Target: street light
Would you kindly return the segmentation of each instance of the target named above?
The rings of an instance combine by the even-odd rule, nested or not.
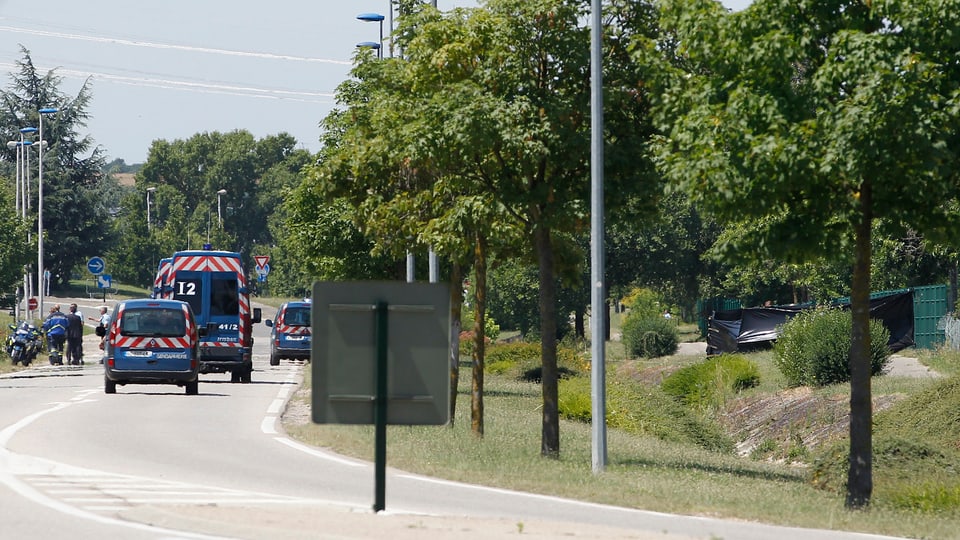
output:
[[[380,38],[378,44],[382,46],[383,40],[383,26],[384,16],[378,13],[362,13],[355,17],[359,20],[366,22],[375,22],[379,23],[380,33]],[[375,47],[379,53],[379,58],[383,58],[381,47]],[[391,35],[392,33],[392,2],[391,4]],[[391,47],[390,53],[392,58],[392,35],[391,38]]]
[[[30,207],[29,156],[28,148],[23,148],[31,146],[33,142],[25,138],[25,136],[32,136],[38,129],[34,127],[26,127],[19,130],[20,132],[21,160],[20,164],[21,170],[20,178],[21,186],[20,192],[21,198],[21,213],[26,220],[27,211]]]
[[[44,273],[43,258],[43,221],[42,217],[43,203],[43,127],[43,119],[44,115],[57,113],[59,109],[53,108],[43,108],[38,110],[39,116],[39,137],[41,142],[39,153],[38,176],[38,265],[37,274],[38,278],[39,300],[38,304],[39,312],[42,316],[44,312],[44,301],[43,278]]]
[[[377,50],[378,59],[382,59],[382,55],[381,46],[378,42],[367,41],[365,42],[361,42],[357,44],[357,48],[371,48]]]
[[[151,199],[150,194],[156,191],[156,187],[147,187],[146,190],[146,197],[147,219],[147,226],[149,231],[151,227],[151,215],[150,211],[151,207]]]
[[[218,218],[218,224],[220,229],[223,229],[222,225],[221,202],[221,197],[228,192],[226,189],[221,189],[217,191],[217,196]]]

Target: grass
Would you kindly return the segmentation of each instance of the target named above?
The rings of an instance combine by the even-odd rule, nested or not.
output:
[[[731,452],[709,451],[695,445],[670,442],[647,435],[634,435],[618,429],[608,429],[608,466],[600,475],[592,472],[590,424],[583,422],[561,420],[561,452],[558,460],[540,457],[541,396],[539,386],[504,375],[485,375],[484,435],[478,438],[470,429],[470,365],[462,364],[455,420],[450,426],[389,426],[388,431],[388,462],[391,467],[447,479],[656,511],[750,520],[801,527],[825,528],[922,538],[952,538],[960,525],[960,490],[950,478],[956,470],[930,476],[930,466],[918,467],[910,458],[899,464],[884,456],[874,467],[875,496],[870,510],[847,511],[842,490],[816,488],[811,480],[811,463],[818,455],[815,449],[801,448],[795,451],[796,464],[739,456]],[[328,447],[347,455],[372,460],[374,443],[372,426],[313,425],[308,418],[285,416],[283,425],[290,435],[310,445]],[[761,368],[761,385],[744,391],[743,397],[771,395],[783,389],[768,351],[746,355]],[[915,395],[939,383],[878,377],[874,386],[875,395],[888,392]],[[697,357],[673,357],[646,361],[643,366],[626,367],[626,361],[611,362],[609,379],[672,363],[693,363]],[[309,406],[310,373],[294,400],[294,407]],[[889,428],[894,436],[913,441],[920,437],[911,427]],[[849,386],[837,385],[813,392],[830,396],[849,395]],[[960,387],[955,394],[937,411],[960,410]],[[900,415],[922,415],[927,401]],[[912,475],[922,472],[929,481],[909,483]]]

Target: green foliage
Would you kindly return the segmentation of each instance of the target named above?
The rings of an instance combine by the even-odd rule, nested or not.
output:
[[[660,385],[664,392],[679,399],[686,404],[698,408],[721,406],[728,397],[741,391],[758,385],[760,377],[758,366],[742,354],[725,354],[685,367],[671,374]]]
[[[676,323],[657,315],[651,318],[642,314],[635,315],[631,312],[626,318],[621,329],[623,342],[628,356],[634,358],[638,357],[645,358],[650,358],[671,355],[677,351],[679,338]]]
[[[645,288],[633,288],[625,295],[621,301],[630,311],[630,316],[653,319],[662,316],[664,309],[664,303],[660,295],[655,291]]]
[[[783,326],[774,347],[774,358],[776,364],[792,386],[810,385],[821,386],[850,381],[849,361],[851,345],[850,341],[852,318],[850,311],[818,308],[802,311]],[[879,320],[870,320],[871,349],[870,354],[871,374],[878,375],[889,361],[890,353],[887,347],[889,332]]]
[[[35,253],[31,244],[27,242],[28,225],[19,217],[12,212],[0,212],[0,267],[0,293],[6,293],[14,290],[22,283],[23,267],[31,261],[31,254]],[[8,193],[5,186],[0,185],[0,208],[13,208],[13,197]]]
[[[697,415],[657,388],[628,380],[610,381],[607,388],[606,421],[610,428],[623,430],[629,433],[647,435],[669,441],[688,443],[719,452],[730,452],[733,447],[732,442],[717,424]],[[590,423],[592,417],[591,382],[589,377],[573,377],[559,382],[559,406],[562,417]]]
[[[487,349],[485,359],[485,371],[490,373],[505,374],[510,374],[520,378],[532,380],[538,379],[541,367],[541,348],[539,343],[521,342],[504,343],[492,345]],[[589,371],[589,361],[583,353],[572,347],[560,345],[557,351],[558,361],[558,371],[562,374],[570,375]]]

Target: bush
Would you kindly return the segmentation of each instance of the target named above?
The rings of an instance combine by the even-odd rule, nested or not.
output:
[[[485,359],[485,372],[499,374],[512,373],[519,378],[533,382],[539,382],[542,367],[541,348],[539,343],[519,342],[492,345],[486,352]],[[558,346],[557,353],[558,373],[560,377],[567,377],[589,369],[589,362],[585,356],[574,348],[562,346]]]
[[[710,406],[721,405],[727,396],[758,385],[760,378],[758,366],[740,354],[725,354],[681,369],[668,376],[661,385],[663,391],[691,406]]]
[[[734,444],[716,423],[689,410],[656,387],[633,381],[611,381],[607,387],[606,421],[609,428],[622,430],[630,434],[647,435],[666,441],[695,444],[700,447],[719,452],[731,452]],[[577,377],[559,381],[559,413],[565,418],[589,423],[592,418],[591,380],[587,377]]]
[[[791,386],[822,386],[850,381],[849,357],[851,342],[852,316],[849,311],[818,308],[801,312],[784,325],[774,346],[774,361]],[[889,332],[880,321],[871,319],[870,324],[871,348],[870,354],[871,372],[874,376],[880,373],[889,361],[890,352],[888,348]]]
[[[670,320],[659,317],[651,317],[630,313],[622,325],[622,338],[627,355],[632,358],[651,358],[672,355],[677,351],[679,338],[676,324]]]

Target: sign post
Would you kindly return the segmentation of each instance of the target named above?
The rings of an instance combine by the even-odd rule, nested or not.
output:
[[[449,384],[450,309],[448,285],[438,283],[366,282],[315,282],[313,286],[311,328],[313,336],[311,362],[314,385],[312,395],[312,420],[316,423],[351,424],[373,424],[375,428],[375,494],[374,511],[385,510],[386,425],[443,425],[449,422],[450,389]]]

